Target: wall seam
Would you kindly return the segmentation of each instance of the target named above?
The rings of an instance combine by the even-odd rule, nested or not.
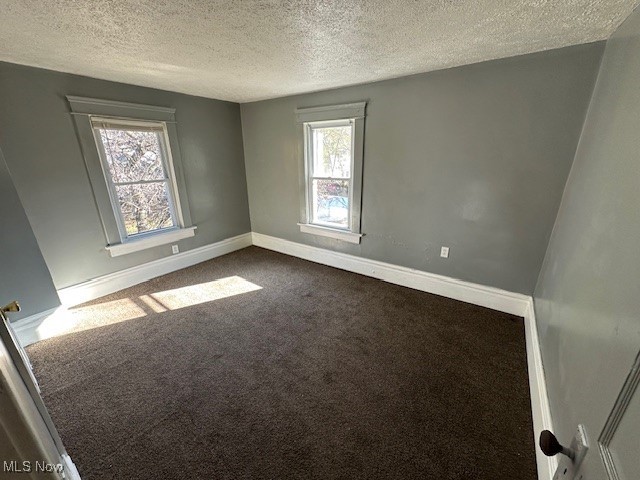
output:
[[[591,93],[586,111],[583,119],[579,137],[573,157],[570,170],[564,185],[561,198],[551,232],[548,239],[544,257],[538,273],[536,282],[532,294],[535,309],[535,303],[536,293],[540,284],[542,273],[547,265],[548,261],[550,246],[555,236],[560,219],[562,208],[566,201],[565,196],[569,182],[574,172],[576,163],[583,139],[586,123],[591,111],[595,94],[599,86],[601,77],[602,66],[606,52],[609,39],[607,39],[600,60],[597,71],[596,79]]]

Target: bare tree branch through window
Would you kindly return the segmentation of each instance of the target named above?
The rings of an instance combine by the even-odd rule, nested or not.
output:
[[[128,236],[176,226],[172,208],[169,180],[165,168],[160,136],[163,132],[153,131],[124,130],[100,128],[99,133],[106,157],[106,162],[115,192],[125,229]]]

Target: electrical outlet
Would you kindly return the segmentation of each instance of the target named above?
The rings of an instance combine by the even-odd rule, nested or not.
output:
[[[179,249],[178,245],[173,245],[171,247],[172,249],[172,253],[175,254],[179,253]]]
[[[564,455],[558,455],[559,458],[558,467],[554,475],[553,480],[577,480],[577,475],[581,464],[588,451],[589,447],[588,439],[584,425],[579,425],[569,447],[575,454],[574,459],[572,459]]]
[[[449,256],[449,247],[443,246],[441,248],[441,252],[440,256],[443,258],[448,258]]]

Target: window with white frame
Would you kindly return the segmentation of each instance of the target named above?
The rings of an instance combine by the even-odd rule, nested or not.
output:
[[[297,110],[298,122],[302,125],[303,177],[301,184],[303,192],[301,232],[331,237],[354,243],[360,243],[360,219],[363,135],[364,103],[326,107],[320,107]]]
[[[168,144],[165,124],[161,122],[129,121],[97,117],[91,120],[100,158],[121,238],[124,242],[133,237],[147,235],[173,229],[179,228],[181,221],[177,204],[177,191],[173,171],[172,159]]]
[[[197,227],[192,224],[184,175],[178,140],[174,108],[73,96],[67,96],[75,124],[106,242],[105,250],[113,257],[172,243],[194,236]]]

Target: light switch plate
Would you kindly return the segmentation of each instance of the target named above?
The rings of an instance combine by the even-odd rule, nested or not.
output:
[[[553,480],[578,480],[577,473],[578,475],[579,468],[589,448],[589,444],[588,439],[584,425],[579,425],[569,447],[576,454],[573,460],[564,455],[559,455],[559,460],[558,467],[554,475]]]

